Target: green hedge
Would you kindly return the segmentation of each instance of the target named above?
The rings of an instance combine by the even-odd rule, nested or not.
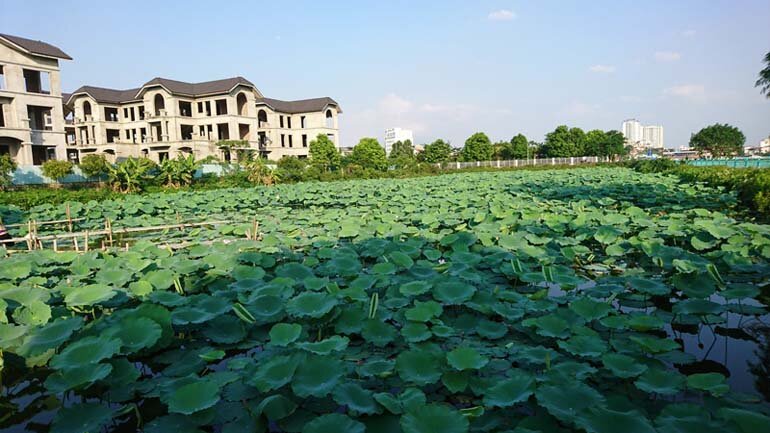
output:
[[[673,174],[679,176],[682,180],[690,182],[702,182],[711,186],[722,186],[736,193],[739,201],[743,206],[756,213],[761,220],[770,220],[770,168],[734,168],[722,166],[708,166],[704,167],[694,166],[669,160],[662,159],[649,161],[635,161],[630,164],[632,168],[644,173],[656,172]]]

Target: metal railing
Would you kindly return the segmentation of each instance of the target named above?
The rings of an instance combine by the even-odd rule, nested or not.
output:
[[[741,158],[733,158],[727,159],[723,158],[717,159],[701,159],[688,161],[687,164],[695,166],[724,166],[734,168],[765,168],[770,167],[770,158],[749,158],[743,157]]]

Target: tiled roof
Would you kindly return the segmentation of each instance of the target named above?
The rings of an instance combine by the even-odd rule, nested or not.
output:
[[[5,34],[0,34],[0,38],[4,39],[12,43],[33,54],[69,60],[73,59],[57,47],[42,41],[38,41],[16,36]]]
[[[118,90],[91,86],[82,86],[73,92],[65,101],[68,103],[72,96],[82,93],[88,94],[98,102],[103,103],[116,104],[133,101],[137,100],[136,96],[139,90],[139,89]]]
[[[250,82],[241,76],[218,80],[198,83],[190,83],[156,77],[146,83],[141,87],[150,87],[156,85],[161,85],[173,93],[176,94],[191,96],[196,96],[229,92],[236,86],[240,84],[246,85],[252,87],[256,87]]]
[[[291,114],[298,113],[313,112],[320,111],[328,105],[333,105],[339,108],[339,104],[331,98],[327,97],[323,97],[321,98],[316,98],[292,101],[285,101],[269,98],[258,98],[256,103],[264,103],[277,111]]]

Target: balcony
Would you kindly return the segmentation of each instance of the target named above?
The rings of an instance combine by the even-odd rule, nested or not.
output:
[[[260,121],[259,123],[258,121],[258,128],[261,129],[268,129],[272,128],[272,125],[268,122],[264,121]]]

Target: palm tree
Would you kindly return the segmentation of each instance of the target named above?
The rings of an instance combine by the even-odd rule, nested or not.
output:
[[[759,78],[755,84],[755,87],[759,87],[761,88],[760,92],[770,99],[770,51],[764,58],[764,60],[766,67],[759,72]]]

